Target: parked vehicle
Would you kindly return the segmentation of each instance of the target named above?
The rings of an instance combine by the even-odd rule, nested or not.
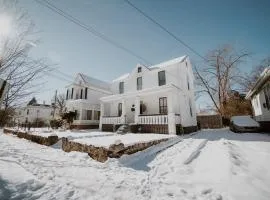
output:
[[[231,118],[230,125],[230,130],[234,132],[240,133],[247,132],[258,132],[260,129],[260,124],[254,120],[251,116],[234,116]]]

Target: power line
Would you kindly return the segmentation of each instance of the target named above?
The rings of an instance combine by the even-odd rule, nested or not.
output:
[[[207,59],[199,53],[185,42],[178,37],[163,26],[154,19],[148,15],[140,9],[133,4],[128,0],[123,0],[132,7],[149,20],[155,24],[160,28],[167,33],[177,41],[183,45],[195,54],[204,60],[207,61]]]
[[[74,17],[70,14],[57,7],[50,2],[46,0],[34,0],[39,4],[48,8],[54,12],[60,15],[69,21],[79,26],[88,32],[95,36],[100,38],[105,41],[118,48],[135,57],[142,61],[143,61],[147,64],[152,64],[148,60],[137,54],[131,50],[124,46],[120,44],[106,36],[102,33],[98,31],[94,28],[92,26],[88,26],[82,22],[78,19]]]

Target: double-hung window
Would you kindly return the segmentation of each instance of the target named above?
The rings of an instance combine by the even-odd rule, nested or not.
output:
[[[142,77],[138,77],[137,80],[137,90],[142,90]]]
[[[163,97],[159,98],[159,113],[162,114],[167,114],[167,97]]]
[[[122,114],[122,103],[119,103],[118,106],[118,116],[120,117]]]
[[[120,82],[119,85],[119,93],[122,94],[124,93],[124,82]]]
[[[159,72],[158,73],[158,80],[159,86],[166,85],[166,80],[165,71],[161,71]]]

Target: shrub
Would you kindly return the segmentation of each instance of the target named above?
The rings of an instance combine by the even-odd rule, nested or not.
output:
[[[54,120],[50,120],[50,125],[53,129],[57,129],[63,125],[63,121],[60,119],[52,119]]]

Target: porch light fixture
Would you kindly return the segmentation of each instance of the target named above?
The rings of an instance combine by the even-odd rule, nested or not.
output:
[[[134,112],[135,110],[135,105],[133,104],[131,108],[131,111]]]

